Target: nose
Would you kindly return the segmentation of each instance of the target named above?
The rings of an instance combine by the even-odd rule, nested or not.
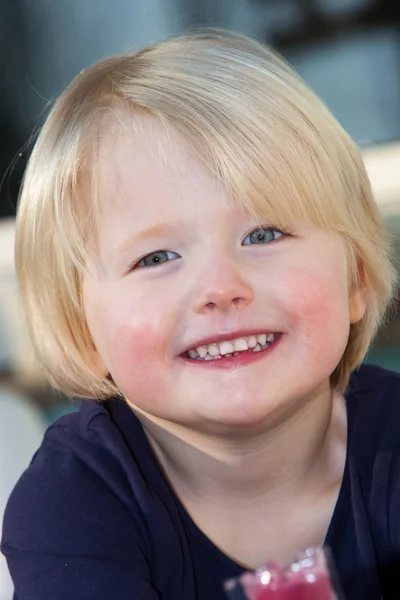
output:
[[[241,309],[247,306],[253,300],[253,290],[250,284],[242,275],[236,265],[214,261],[212,265],[208,265],[197,280],[196,291],[195,312],[205,314],[214,311],[229,312],[227,311]]]

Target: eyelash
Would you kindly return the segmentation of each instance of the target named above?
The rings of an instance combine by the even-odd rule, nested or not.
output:
[[[266,226],[257,227],[244,236],[241,246],[256,245],[267,245],[275,242],[284,237],[291,235],[288,231],[283,230],[276,227]],[[147,259],[158,254],[165,254],[174,255],[177,257],[181,257],[176,252],[165,250],[160,249],[150,253],[146,255],[136,262],[131,266],[130,271],[143,268],[149,268],[154,267],[171,261],[169,260],[164,261],[151,265],[141,264]],[[278,233],[280,235],[272,240],[265,242],[257,242],[254,244],[245,244],[244,241],[249,237],[257,232],[261,234],[261,233],[266,232]]]

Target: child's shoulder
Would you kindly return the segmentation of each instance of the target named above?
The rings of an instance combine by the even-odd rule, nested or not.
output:
[[[395,371],[378,365],[367,363],[363,363],[354,371],[351,377],[351,382],[354,378],[358,381],[358,385],[364,387],[372,386],[383,381],[390,381],[397,382],[400,386],[400,372]]]
[[[372,534],[374,542],[374,552],[377,552],[381,560],[390,563],[395,555],[397,565],[400,554],[400,523],[398,517],[400,506],[400,374],[377,366],[364,364],[352,375],[347,396],[349,438],[348,443],[347,471],[350,483],[352,510],[358,520],[358,528],[361,522],[368,533],[365,539]]]
[[[121,400],[113,400],[103,403],[92,401],[84,402],[78,411],[64,416],[50,426],[45,435],[42,444],[12,492],[5,512],[1,550],[6,557],[20,590],[40,590],[40,598],[121,598],[131,588],[134,597],[155,598],[155,593],[150,583],[150,534],[146,519],[152,505],[152,496],[146,482],[149,470],[142,472],[146,449],[138,420],[128,406]],[[155,537],[158,546],[165,545],[165,536],[177,543],[169,521]],[[173,553],[165,553],[167,566],[170,574]],[[157,523],[149,522],[158,533]],[[145,447],[134,452],[135,445]],[[131,434],[126,438],[125,426]]]
[[[348,398],[358,400],[365,403],[376,404],[393,404],[393,408],[400,411],[400,373],[379,366],[368,364],[363,364],[351,375],[349,387],[346,394]]]
[[[124,400],[118,398],[101,402],[92,400],[83,401],[78,410],[63,416],[56,421],[47,429],[43,441],[32,462],[31,468],[36,466],[43,469],[47,476],[51,477],[49,465],[56,460],[60,461],[59,470],[64,469],[67,476],[76,480],[83,468],[96,474],[102,478],[103,482],[113,487],[115,479],[120,483],[125,480],[127,486],[132,489],[130,479],[139,468],[142,457],[147,451],[144,435],[140,422]]]
[[[117,454],[123,438],[120,425],[129,423],[129,428],[133,436],[142,428],[137,418],[123,399],[112,399],[105,401],[83,400],[78,410],[74,411],[59,418],[49,426],[45,434],[42,446],[61,446],[79,454],[85,453],[85,448],[94,452],[102,447],[112,454]]]
[[[132,480],[136,477],[136,487],[140,487],[135,462],[118,428],[117,419],[132,416],[132,423],[140,427],[130,408],[122,401],[114,400],[103,403],[92,401],[84,402],[79,410],[62,417],[49,427],[39,448],[11,494],[6,511],[4,533],[6,541],[9,537],[15,548],[47,552],[72,553],[77,535],[83,544],[78,550],[83,553],[91,551],[104,530],[104,515],[112,513],[115,528],[127,520],[135,519],[139,513]],[[85,537],[82,533],[82,514],[86,510],[91,514],[91,533]],[[57,532],[54,536],[47,535],[49,530]]]
[[[346,393],[350,436],[350,442],[356,454],[361,462],[366,465],[370,462],[368,457],[375,462],[377,456],[384,454],[400,464],[400,374],[374,365],[364,364],[351,376],[349,388]]]

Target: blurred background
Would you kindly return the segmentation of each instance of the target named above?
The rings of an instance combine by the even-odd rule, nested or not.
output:
[[[395,260],[399,263],[400,251],[400,2],[394,0],[0,0],[0,371],[0,518],[9,492],[40,442],[45,426],[63,412],[75,409],[77,404],[48,389],[34,364],[21,313],[13,262],[14,218],[19,186],[29,153],[29,139],[43,122],[52,102],[77,73],[92,63],[112,54],[152,43],[196,25],[219,26],[233,29],[259,37],[281,52],[327,104],[344,127],[362,148],[376,198],[393,242]],[[400,317],[394,313],[389,323],[379,334],[367,360],[400,371]],[[0,555],[0,600],[11,600],[11,585]]]

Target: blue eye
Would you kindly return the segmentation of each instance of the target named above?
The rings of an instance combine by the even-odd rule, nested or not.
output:
[[[171,251],[159,250],[147,255],[140,260],[135,266],[135,268],[152,267],[157,266],[175,259],[181,257],[176,253]]]
[[[262,244],[266,244],[274,241],[282,237],[284,234],[282,231],[275,229],[265,227],[259,227],[247,235],[243,240],[242,245]]]

